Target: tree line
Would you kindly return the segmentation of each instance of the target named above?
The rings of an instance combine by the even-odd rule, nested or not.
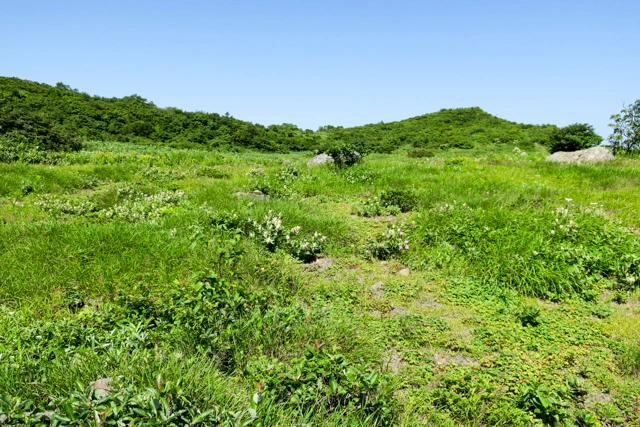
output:
[[[133,95],[120,98],[111,98],[89,95],[62,83],[53,86],[15,78],[0,77],[0,145],[36,147],[45,150],[78,150],[86,140],[124,141],[184,148],[231,150],[245,149],[272,152],[284,152],[308,150],[326,151],[333,146],[345,143],[358,148],[361,152],[391,152],[401,146],[432,150],[453,148],[466,149],[488,144],[514,143],[522,147],[540,144],[548,146],[551,151],[572,151],[600,144],[602,139],[590,125],[578,123],[562,128],[552,125],[537,125],[521,124],[498,118],[478,108],[443,109],[438,112],[390,123],[379,123],[347,128],[339,126],[324,126],[315,131],[302,129],[292,124],[285,124],[265,126],[237,119],[228,114],[189,112],[176,108],[160,108],[141,96]],[[640,100],[613,116],[613,133],[609,140],[615,151],[632,151],[640,148]]]

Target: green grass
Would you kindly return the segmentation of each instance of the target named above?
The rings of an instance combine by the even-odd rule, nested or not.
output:
[[[638,425],[640,381],[640,224],[638,191],[639,160],[623,157],[605,165],[563,166],[544,163],[544,149],[526,146],[527,156],[519,156],[511,145],[436,152],[436,157],[409,158],[404,151],[366,156],[364,163],[339,172],[328,166],[306,169],[311,153],[284,155],[257,153],[221,153],[91,141],[83,152],[63,154],[59,165],[0,164],[0,412],[11,416],[6,423],[19,424],[21,414],[54,411],[60,424],[91,424],[94,411],[105,423],[124,419],[107,408],[119,405],[142,425],[172,425],[165,418],[182,410],[181,426],[208,409],[202,425],[431,425],[435,426],[534,425]],[[294,238],[307,239],[316,232],[327,237],[321,253],[332,261],[323,267],[301,263],[288,243],[270,245],[247,220],[261,221],[271,212],[282,215],[283,232],[301,226]],[[357,216],[353,208],[382,194],[411,195],[411,210],[394,216]],[[401,227],[408,246],[378,260],[364,249],[375,239],[384,239],[391,223]],[[111,394],[104,402],[91,395],[91,382],[113,377]],[[234,195],[259,187],[271,197],[262,199]],[[164,410],[144,402],[167,402]]]

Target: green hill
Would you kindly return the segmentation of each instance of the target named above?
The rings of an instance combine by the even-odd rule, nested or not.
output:
[[[109,140],[159,144],[176,147],[194,147],[214,149],[246,149],[281,152],[322,149],[339,141],[357,144],[368,151],[389,152],[403,145],[425,148],[470,148],[478,144],[502,143],[517,140],[520,144],[545,143],[555,126],[522,125],[497,118],[478,108],[449,109],[397,122],[372,124],[350,128],[324,126],[316,132],[301,129],[291,124],[265,126],[237,119],[227,114],[188,112],[175,108],[159,108],[150,101],[137,95],[120,98],[108,98],[86,94],[61,83],[55,86],[14,78],[0,77],[0,134],[20,135],[23,140],[41,145],[74,147],[78,144],[58,142],[74,138],[81,140]],[[47,129],[52,129],[54,144],[46,139]]]
[[[553,125],[533,125],[519,124],[495,117],[479,108],[444,109],[437,112],[396,122],[372,124],[350,128],[327,126],[318,130],[326,141],[344,140],[362,144],[374,151],[389,152],[402,145],[409,145],[419,148],[471,148],[475,145],[518,141],[519,145],[543,144],[547,142],[551,133],[557,127]]]
[[[236,119],[228,115],[199,112],[186,112],[176,108],[160,108],[144,98],[134,95],[121,98],[110,98],[88,95],[61,83],[54,86],[13,78],[0,77],[0,118],[10,115],[35,116],[50,122],[56,130],[73,135],[82,140],[105,140],[151,142],[177,147],[206,147],[214,149],[244,148],[265,151],[309,150],[315,145],[316,137],[312,131],[304,131],[291,124],[264,126]]]

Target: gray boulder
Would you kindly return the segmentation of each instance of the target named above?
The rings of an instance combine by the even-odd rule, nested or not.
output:
[[[546,162],[568,163],[570,164],[593,163],[611,161],[614,157],[607,147],[597,146],[585,150],[581,150],[573,152],[557,152],[552,154],[546,158]]]
[[[316,156],[307,163],[307,167],[312,167],[334,162],[333,158],[330,156],[324,153],[323,153]]]

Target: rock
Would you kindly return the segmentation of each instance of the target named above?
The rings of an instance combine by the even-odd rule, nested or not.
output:
[[[403,307],[393,307],[388,313],[388,314],[393,315],[401,315],[410,313],[411,312],[407,309]]]
[[[333,161],[334,161],[332,157],[324,153],[323,153],[316,156],[307,163],[307,167],[312,167],[322,165],[329,163],[333,163]]]
[[[239,192],[235,193],[236,198],[237,197],[248,197],[256,199],[267,199],[270,197],[258,190],[255,190],[251,192]]]
[[[291,164],[291,160],[283,160],[281,164],[284,165],[286,165]]]
[[[321,271],[325,269],[334,265],[334,260],[330,258],[319,258],[315,260],[315,261],[311,263],[305,264],[305,270],[308,271]]]
[[[50,421],[52,420],[55,415],[55,412],[53,411],[47,411],[43,412],[40,412],[35,414],[35,417],[40,420],[43,421],[43,420]]]
[[[401,270],[397,273],[397,274],[401,276],[409,276],[411,272],[409,268],[405,268]]]
[[[607,147],[599,146],[583,150],[572,152],[557,152],[552,154],[546,158],[546,162],[568,163],[571,164],[592,163],[609,161],[613,159],[614,157]]]
[[[383,298],[384,296],[384,283],[380,281],[372,285],[370,289],[371,289],[372,296],[377,299]]]
[[[100,399],[107,396],[112,389],[109,382],[113,381],[113,378],[103,378],[97,380],[91,384],[91,390],[94,391],[97,398]]]
[[[0,414],[0,424],[2,424],[6,422],[8,418],[8,416],[4,414]]]

